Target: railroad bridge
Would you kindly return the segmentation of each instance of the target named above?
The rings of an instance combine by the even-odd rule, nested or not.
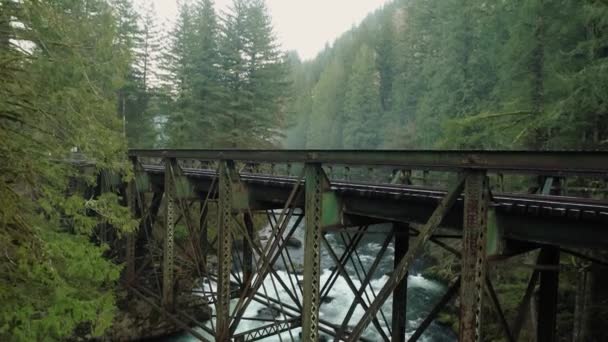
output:
[[[136,174],[132,183],[122,185],[132,212],[142,220],[138,231],[125,237],[125,282],[129,289],[198,339],[222,341],[253,341],[288,332],[294,340],[317,341],[324,335],[339,341],[365,340],[366,329],[375,329],[384,341],[417,341],[447,303],[459,297],[459,341],[481,341],[482,306],[489,305],[499,319],[507,341],[517,341],[535,290],[538,294],[536,329],[539,341],[555,341],[560,255],[564,253],[605,266],[603,259],[593,257],[595,251],[608,249],[608,201],[591,198],[590,193],[600,188],[608,177],[608,152],[431,151],[265,150],[133,150],[128,153]],[[408,269],[427,243],[446,249],[460,260],[460,275],[454,279],[437,303],[429,303],[430,313],[409,336],[405,335]],[[534,250],[539,250],[537,264],[531,266],[528,288],[521,296],[520,314],[517,321],[507,322],[489,274],[488,265]],[[181,311],[176,302],[183,270],[196,270],[197,289],[215,309],[212,322],[200,322]],[[320,316],[321,305],[339,276],[345,280],[354,298],[342,323],[331,322]],[[358,243],[376,224],[391,225],[372,265],[366,269],[357,258]],[[304,229],[304,259],[300,274],[282,278],[277,273],[277,263],[293,264],[287,247],[297,227]],[[254,319],[244,314],[253,301],[281,313],[248,332],[238,328],[244,321]],[[381,259],[394,259],[394,268],[378,292],[369,285]],[[323,249],[335,263],[329,278],[321,282],[321,254]],[[263,242],[257,235],[260,216],[271,233]],[[176,246],[176,235],[185,226],[189,246]],[[345,245],[340,251],[329,243],[327,237],[335,233]],[[188,249],[194,256],[188,268],[178,255]],[[355,276],[346,271],[347,263],[359,264],[361,272]],[[387,320],[383,306],[392,299],[392,319]],[[365,312],[355,319],[353,314],[359,305]],[[288,300],[271,295],[280,289]],[[162,226],[161,236],[152,232],[154,226]],[[394,245],[394,256],[387,253],[389,243]],[[446,242],[461,241],[459,249]],[[290,333],[301,328],[300,335]]]

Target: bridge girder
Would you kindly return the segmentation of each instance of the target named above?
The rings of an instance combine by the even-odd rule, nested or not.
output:
[[[160,308],[174,320],[195,321],[175,307],[176,279],[175,230],[180,221],[192,232],[198,229],[204,235],[209,204],[216,205],[220,217],[217,248],[219,257],[217,278],[207,267],[207,255],[213,244],[205,244],[199,273],[212,288],[210,279],[216,279],[218,289],[208,295],[217,307],[217,326],[203,329],[217,340],[248,336],[255,339],[272,334],[290,332],[300,326],[305,340],[318,340],[320,332],[335,336],[337,340],[356,341],[371,322],[383,339],[404,340],[404,317],[383,326],[378,317],[387,298],[394,296],[394,305],[405,305],[407,270],[416,253],[429,240],[449,250],[461,260],[462,272],[409,340],[416,340],[440,310],[458,293],[461,307],[460,341],[480,341],[481,308],[484,298],[488,299],[501,321],[508,341],[516,338],[521,322],[516,322],[512,330],[505,320],[498,298],[486,273],[487,258],[499,258],[542,246],[544,256],[549,248],[559,253],[559,247],[608,248],[608,234],[604,232],[608,217],[608,204],[594,201],[546,197],[491,194],[486,172],[522,172],[557,176],[571,174],[594,176],[608,174],[605,153],[587,153],[456,152],[400,151],[366,152],[346,151],[257,151],[131,151],[137,177],[127,186],[129,207],[136,215],[143,216],[154,208],[145,208],[144,193],[164,194],[164,217],[162,249],[162,284],[157,300]],[[368,225],[382,222],[393,223],[393,234],[407,237],[396,257],[395,270],[380,292],[367,299],[362,298],[374,269],[365,270],[361,288],[355,286],[344,269],[345,263],[356,255],[357,237],[364,234]],[[449,192],[408,185],[374,185],[329,179],[323,165],[332,162],[404,167],[458,172],[462,175]],[[356,299],[367,311],[351,332],[345,324],[338,326],[319,318],[321,304],[339,273],[347,280]],[[305,241],[304,286],[286,283],[276,275],[275,263],[288,257],[286,241],[296,229],[302,219],[306,220]],[[539,319],[539,334],[554,331],[555,300],[556,274],[542,269],[532,275],[529,288],[541,283],[541,310],[545,319]],[[250,302],[262,301],[285,317],[245,334],[235,334]],[[283,162],[296,163],[304,163],[302,177],[251,174],[260,169],[238,170],[237,163],[278,163]],[[127,282],[131,286],[141,286],[135,279],[144,268],[156,267],[153,258],[144,263],[136,257],[135,245],[141,233],[126,236]],[[251,232],[254,225],[253,214],[262,212],[274,216],[280,209],[280,217],[275,219],[274,233],[264,248],[258,244]],[[324,241],[337,266],[326,284],[320,282],[320,252]],[[269,278],[277,291],[277,282],[293,299],[293,304],[283,303],[260,293]],[[341,234],[347,248],[340,257],[325,240],[324,234]],[[195,169],[180,162],[181,158],[212,160],[216,169]],[[458,252],[438,240],[445,237],[462,239],[463,249]],[[191,208],[196,201],[202,203],[197,228],[192,229]],[[240,264],[250,274],[240,279],[235,273],[233,262],[241,257]],[[142,158],[159,157],[165,161],[162,167],[142,164]],[[235,254],[234,238],[244,239],[244,251]],[[419,226],[416,242],[408,243],[411,227]],[[559,258],[544,258],[541,263],[559,263]],[[528,290],[522,300],[522,308],[531,300]],[[433,234],[440,227],[451,234]],[[409,181],[411,171],[403,171]],[[567,157],[572,164],[564,167]],[[242,289],[234,291],[235,282]],[[424,184],[429,183],[425,172]]]

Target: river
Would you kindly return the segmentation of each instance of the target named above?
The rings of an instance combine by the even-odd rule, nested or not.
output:
[[[419,274],[425,265],[419,261],[412,265],[408,279],[407,318],[407,335],[412,334],[416,328],[446,289],[444,285],[424,278]],[[320,307],[320,318],[331,322],[340,325],[354,299],[352,292],[344,279],[339,277],[329,294],[328,300]],[[366,270],[370,268],[380,250],[390,226],[377,225],[370,228],[371,234],[367,234],[361,241],[358,248],[359,257]],[[394,247],[391,242],[373,277],[371,283],[376,295],[388,278],[387,272],[392,272]],[[433,322],[422,337],[420,341],[456,341],[457,337],[450,329]],[[284,303],[293,304],[293,302],[277,282],[266,278],[262,292],[273,298],[279,297]],[[252,301],[244,316],[249,317],[262,317],[273,319],[271,311],[267,309],[267,305]],[[330,276],[334,263],[328,251],[323,247],[322,252],[322,265],[321,284],[325,283]],[[300,327],[291,331],[263,340],[267,341],[291,341],[293,336],[294,341],[299,341]],[[391,323],[392,299],[389,299],[382,308],[386,321],[378,314],[379,320],[384,330],[388,333],[387,323]],[[326,237],[339,256],[344,249],[344,245],[339,235],[331,234]],[[273,323],[243,320],[239,326],[237,333]],[[303,248],[289,247],[289,251],[295,265],[303,265]],[[349,262],[346,268],[357,288],[361,284],[356,275],[355,264],[361,275],[361,270],[355,259],[355,263]],[[295,278],[300,276],[286,272],[284,265],[278,263],[277,268],[277,274],[289,285],[290,275],[295,282]],[[371,324],[362,336],[375,341],[381,341],[381,336]],[[170,339],[174,342],[197,341],[194,337],[186,333]],[[356,323],[363,314],[363,309],[359,305],[353,314],[351,321]],[[293,235],[300,241],[304,242],[304,229],[300,226]],[[284,319],[286,317],[280,316],[276,320]],[[260,235],[270,235],[262,231]],[[372,291],[368,289],[368,294],[372,296]]]

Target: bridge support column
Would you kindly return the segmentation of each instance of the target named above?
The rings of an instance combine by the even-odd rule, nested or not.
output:
[[[468,171],[464,193],[464,215],[462,249],[462,262],[460,298],[460,318],[459,341],[466,342],[481,341],[480,331],[482,302],[486,268],[486,235],[489,197],[487,178],[485,171],[476,171]]]
[[[407,273],[399,283],[393,292],[392,325],[392,342],[405,342],[406,324],[407,286]],[[394,268],[397,268],[402,259],[407,253],[409,246],[409,225],[402,223],[393,223],[393,230],[395,238],[394,255]]]
[[[176,202],[175,179],[175,169],[178,167],[176,159],[165,159],[165,179],[164,183],[165,207],[165,224],[163,254],[163,269],[162,304],[165,309],[173,312],[175,299],[174,288],[174,236],[177,204]]]
[[[319,297],[320,289],[320,262],[322,231],[322,220],[323,216],[322,203],[323,192],[329,187],[329,183],[320,164],[306,164],[305,169],[305,193],[306,197],[305,202],[305,248],[304,271],[303,306],[302,317],[302,337],[304,341],[319,341],[319,317],[320,301]]]
[[[551,342],[556,341],[556,321],[558,294],[559,273],[557,270],[541,270],[540,275],[539,294],[537,340],[539,342]],[[559,266],[560,260],[560,249],[552,246],[543,248],[539,256],[539,264],[546,266]]]
[[[218,208],[219,212],[218,251],[219,266],[218,279],[218,294],[216,306],[217,317],[216,330],[216,341],[228,341],[230,333],[230,314],[231,286],[230,280],[232,265],[232,246],[233,242],[232,233],[233,218],[232,201],[232,193],[231,178],[237,177],[233,161],[222,161],[219,170],[219,204]]]

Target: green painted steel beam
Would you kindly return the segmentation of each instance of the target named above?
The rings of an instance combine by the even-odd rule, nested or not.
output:
[[[225,161],[220,164],[219,177],[219,201],[218,205],[219,217],[218,246],[218,261],[219,265],[218,276],[218,290],[216,306],[217,319],[216,326],[216,341],[225,341],[229,340],[230,332],[230,311],[231,287],[230,279],[232,267],[232,247],[233,241],[232,237],[233,215],[233,210],[232,206],[233,200],[233,178],[237,177],[233,161]]]
[[[377,165],[407,167],[415,169],[438,170],[480,169],[482,170],[524,173],[540,173],[554,175],[590,174],[603,175],[608,174],[608,152],[598,151],[503,151],[409,150],[129,150],[129,156],[135,157],[173,158],[184,159],[211,160],[230,160],[250,162],[346,164],[353,165]]]
[[[166,178],[164,183],[165,203],[165,224],[164,235],[162,279],[163,280],[162,291],[162,306],[169,311],[173,311],[175,302],[174,283],[174,238],[177,206],[175,192],[175,185],[172,176],[177,168],[179,168],[175,159],[165,159],[165,175],[172,175]]]
[[[306,231],[305,229],[304,278],[302,321],[302,336],[304,341],[319,341],[319,326],[320,294],[321,285],[320,281],[321,265],[321,239],[323,232],[323,193],[329,190],[329,183],[320,164],[307,164],[305,168],[305,215]]]
[[[499,234],[494,238],[524,241],[543,244],[552,244],[576,248],[581,247],[595,249],[608,249],[608,232],[603,216],[595,217],[574,219],[561,216],[531,216],[503,210],[499,210],[498,203],[494,201],[489,219],[489,233]],[[324,213],[325,218],[342,216],[342,220],[348,224],[350,218],[355,217],[385,222],[401,222],[424,223],[432,213],[436,202],[430,201],[423,201],[405,198],[388,198],[379,194],[345,194],[340,191],[332,191],[331,196],[337,196],[335,205],[339,206],[340,210],[333,216],[328,208]],[[247,183],[251,204],[264,209],[281,209],[288,197],[292,186],[274,186],[270,184],[259,184]],[[461,203],[457,203],[456,207],[447,216],[441,226],[462,229],[462,220]],[[190,177],[198,192],[206,193],[210,189],[211,179]],[[152,175],[150,179],[154,188],[162,189],[163,175]],[[504,202],[509,200],[495,194],[494,200]],[[559,207],[558,197],[548,197],[547,199],[555,202],[555,206]],[[304,200],[295,202],[296,207],[304,208]],[[493,255],[496,247],[500,250],[501,246],[494,245],[489,251]],[[323,201],[324,205],[331,206],[330,201]],[[498,242],[492,240],[488,242]]]

